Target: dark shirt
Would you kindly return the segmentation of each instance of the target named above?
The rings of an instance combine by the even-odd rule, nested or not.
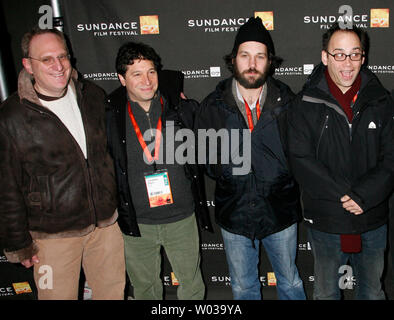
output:
[[[129,184],[131,194],[136,212],[138,223],[147,224],[161,224],[175,222],[183,219],[191,215],[194,211],[194,203],[191,190],[191,181],[186,177],[183,165],[177,164],[173,154],[174,163],[166,164],[166,157],[167,145],[166,140],[168,128],[163,122],[162,137],[162,146],[160,152],[160,158],[156,166],[157,170],[167,169],[174,203],[157,207],[150,208],[147,190],[145,182],[144,174],[154,172],[154,166],[144,162],[143,151],[131,122],[127,107],[126,109],[126,141],[128,162]],[[145,141],[152,153],[153,158],[154,152],[150,146],[154,146],[154,139],[151,135],[151,129],[156,129],[162,110],[160,100],[158,97],[153,100],[149,111],[147,112],[135,102],[131,102],[131,109],[143,136],[148,129],[147,137]],[[177,151],[177,147],[183,142],[175,141],[171,141],[174,145],[173,152]],[[181,128],[177,126],[173,128],[175,133]]]

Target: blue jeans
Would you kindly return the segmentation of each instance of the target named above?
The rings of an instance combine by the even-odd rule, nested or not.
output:
[[[387,239],[387,224],[376,229],[362,234],[362,251],[359,253],[345,253],[341,251],[340,240],[340,235],[327,233],[308,228],[308,236],[311,243],[312,251],[314,258],[314,274],[315,274],[313,298],[316,300],[337,300],[341,299],[341,289],[344,289],[343,282],[345,273],[349,278],[351,274],[355,277],[354,294],[354,299],[361,300],[381,300],[386,298],[382,289],[381,279],[384,266],[384,255]],[[351,266],[346,265],[349,260]]]
[[[222,233],[231,280],[232,290],[234,299],[239,300],[261,300],[261,284],[259,280],[258,264],[259,264],[259,251],[260,242],[262,242],[272,266],[277,280],[277,288],[278,298],[282,300],[304,300],[306,299],[302,281],[299,276],[295,261],[297,246],[297,223],[279,232],[268,236],[261,240],[252,240],[246,237],[228,232],[222,228]]]

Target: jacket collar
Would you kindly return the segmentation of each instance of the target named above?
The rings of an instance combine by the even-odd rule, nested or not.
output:
[[[221,100],[223,101],[225,106],[227,106],[229,110],[233,112],[237,112],[238,110],[235,99],[232,92],[232,83],[233,77],[231,77],[226,79],[219,82],[217,86],[215,91],[216,93],[216,100]]]
[[[122,86],[120,86],[112,92],[107,96],[107,101],[112,109],[123,113],[126,107],[127,103],[127,92],[126,87]],[[170,106],[165,97],[163,96],[162,96],[164,103],[164,108],[166,112],[167,108],[172,109],[176,108],[174,106]],[[158,94],[160,95],[160,93],[158,90]]]
[[[268,75],[267,82],[267,97],[263,108],[263,112],[267,112],[274,111],[276,107],[283,104],[288,102],[292,95],[293,95],[288,87],[282,83]],[[232,92],[232,84],[233,76],[222,81],[217,85],[216,90],[217,95],[216,99],[222,99],[225,105],[233,112],[237,112],[238,110],[235,99]]]
[[[25,99],[35,104],[42,106],[42,105],[34,89],[33,82],[33,77],[24,69],[22,69],[18,77],[18,94],[21,101]],[[73,79],[69,82],[73,84],[72,87],[74,91],[75,89],[75,83],[78,78],[78,72],[74,69],[73,68],[71,75],[71,79]]]
[[[364,64],[360,70],[361,76],[361,85],[359,94],[358,99],[368,101],[378,99],[387,94],[387,92],[382,85],[376,75],[371,72]],[[317,96],[321,98],[323,97],[332,99],[324,74],[326,67],[323,63],[319,63],[315,68],[312,73],[308,78],[302,89],[303,94],[310,96]]]

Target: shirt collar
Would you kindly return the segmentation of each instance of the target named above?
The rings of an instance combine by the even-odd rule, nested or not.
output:
[[[242,102],[244,104],[245,102],[243,97],[240,92],[238,85],[238,81],[236,81],[236,91],[238,100]],[[266,84],[266,82],[263,86],[262,91],[261,89],[260,95],[258,99],[258,101],[261,101],[262,95],[263,95],[264,87]],[[251,110],[255,108],[257,103],[257,99],[253,104],[249,105],[249,107]]]

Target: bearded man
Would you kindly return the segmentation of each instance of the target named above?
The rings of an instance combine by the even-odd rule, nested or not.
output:
[[[216,181],[215,198],[215,219],[222,231],[234,299],[261,299],[261,285],[258,271],[260,242],[264,245],[277,279],[277,291],[279,299],[305,299],[304,289],[295,262],[297,243],[297,223],[300,217],[298,188],[289,170],[285,147],[286,143],[286,116],[289,103],[294,95],[288,86],[272,77],[273,72],[282,59],[276,57],[273,42],[259,17],[251,18],[238,30],[232,52],[224,58],[233,76],[219,83],[216,89],[203,100],[196,118],[196,129],[212,129],[222,133],[230,132],[227,146],[221,139],[216,148],[212,148],[208,151],[215,153],[215,158],[206,151],[207,157],[204,166],[206,174]],[[234,169],[239,168],[239,162],[233,155],[236,150],[243,150],[242,156],[248,163],[250,170],[242,173]],[[244,146],[249,143],[250,147],[246,152]],[[218,159],[215,163],[209,159]]]

